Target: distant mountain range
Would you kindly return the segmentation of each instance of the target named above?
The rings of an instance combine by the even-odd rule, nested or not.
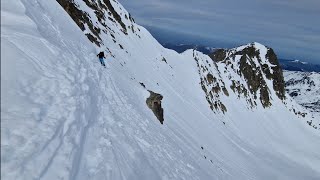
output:
[[[179,53],[181,53],[189,49],[195,49],[205,54],[210,54],[216,50],[216,49],[220,49],[219,48],[215,48],[204,46],[199,45],[183,44],[175,44],[167,43],[163,43],[162,45],[167,48],[170,49],[174,50]]]
[[[294,71],[307,72],[320,72],[320,65],[316,64],[310,64],[312,63],[305,62],[298,60],[283,59],[279,58],[279,60],[280,64],[284,70]],[[170,49],[174,50],[179,53],[181,53],[189,49],[195,49],[205,54],[210,54],[214,52],[216,50],[221,48],[216,48],[198,45],[186,44],[179,44],[163,43],[162,45],[167,48]]]
[[[283,69],[291,71],[311,72],[320,72],[320,65],[314,64],[309,63],[298,60],[291,60],[283,59],[279,59],[281,65]]]

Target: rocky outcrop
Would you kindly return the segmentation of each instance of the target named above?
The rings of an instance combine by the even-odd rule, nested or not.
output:
[[[107,22],[111,22],[116,26],[120,25],[119,29],[126,35],[128,35],[128,31],[126,26],[118,12],[115,9],[110,1],[111,0],[83,0],[84,4],[81,6],[87,6],[87,11],[82,11],[77,1],[78,0],[56,0],[65,10],[79,27],[83,31],[84,31],[89,40],[99,46],[103,45],[101,33],[108,34],[116,44],[115,33],[107,24]],[[127,26],[131,28],[134,34],[135,33],[133,22],[134,24],[134,20],[129,13],[123,16],[133,24]],[[95,18],[90,17],[90,12],[96,16],[97,21],[95,23],[94,20]]]
[[[98,28],[94,27],[90,17],[89,14],[81,10],[80,9],[78,5],[72,0],[57,0],[57,1],[65,10],[79,27],[82,31],[86,31],[85,26],[87,25],[92,33],[87,33],[86,35],[90,41],[94,43],[99,46],[100,46],[102,39],[101,41],[100,32],[101,30]]]
[[[243,49],[242,51],[236,52],[236,55],[241,55],[240,62],[240,75],[242,75],[246,80],[248,88],[249,86],[249,91],[254,95],[254,99],[257,99],[257,94],[260,93],[260,100],[264,108],[265,107],[269,107],[271,104],[268,89],[266,82],[263,77],[262,71],[261,71],[260,67],[257,67],[257,66],[253,59],[255,58],[259,59],[260,57],[259,51],[257,51],[254,47],[250,46],[250,47]]]
[[[218,70],[216,64],[212,64],[207,60],[210,58],[205,59],[205,60],[200,57],[199,56],[198,52],[194,50],[193,53],[194,60],[195,60],[197,65],[200,78],[200,84],[203,91],[205,93],[206,99],[209,105],[210,109],[214,112],[220,112],[225,113],[227,112],[227,108],[221,100],[220,97],[222,95],[229,96],[229,93],[225,86],[225,85],[218,73],[217,75]],[[213,70],[215,71],[210,71]]]
[[[126,26],[123,22],[120,15],[117,13],[110,2],[110,0],[103,0],[103,1],[107,7],[108,8],[101,6],[105,9],[109,9],[109,15],[112,14],[112,15],[115,19],[121,26],[124,33],[127,34],[127,31]],[[131,16],[129,13],[130,20],[132,20]],[[87,1],[89,0],[84,0]]]
[[[221,63],[225,64],[225,72],[229,71],[233,71],[238,75],[245,80],[245,83],[238,81],[239,82],[233,81],[230,89],[239,94],[239,97],[244,94],[249,103],[253,106],[257,105],[256,100],[260,101],[263,107],[268,107],[272,105],[272,98],[271,91],[275,91],[275,92],[279,99],[284,100],[285,98],[285,85],[282,70],[279,63],[277,57],[272,48],[269,48],[258,43],[251,43],[251,44],[228,50],[220,49],[211,54],[210,53],[210,58],[216,63]],[[272,81],[273,87],[268,87],[267,81]],[[253,98],[251,96],[247,96],[249,92]]]
[[[161,102],[163,98],[164,97],[160,94],[155,93],[151,91],[148,92],[150,92],[150,96],[151,97],[147,98],[146,103],[148,107],[152,110],[154,114],[160,122],[162,125],[164,121],[164,111],[162,107]]]
[[[222,49],[219,49],[217,50],[213,53],[210,54],[209,57],[218,62],[225,60],[226,56],[226,50]]]
[[[269,77],[273,80],[273,87],[278,97],[283,100],[285,99],[285,83],[282,69],[279,62],[277,57],[272,48],[269,48],[267,53],[266,56],[270,63],[274,65],[274,66],[270,68],[274,71],[273,72]]]

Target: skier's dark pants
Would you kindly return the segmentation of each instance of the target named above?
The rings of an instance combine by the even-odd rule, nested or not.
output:
[[[101,65],[105,66],[104,59],[103,58],[99,58]]]

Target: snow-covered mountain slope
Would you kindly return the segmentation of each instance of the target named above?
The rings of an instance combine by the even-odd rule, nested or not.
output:
[[[286,90],[290,96],[294,99],[300,104],[310,110],[311,112],[319,114],[320,112],[320,73],[314,72],[306,72],[288,71],[284,71],[284,76],[286,83]]]
[[[1,179],[153,179],[320,179],[320,136],[319,131],[309,127],[305,122],[313,119],[308,115],[295,115],[303,109],[281,93],[281,88],[275,87],[276,77],[266,77],[277,71],[274,64],[262,55],[269,49],[257,43],[248,45],[228,51],[230,58],[226,58],[222,61],[212,61],[211,58],[199,52],[190,50],[182,54],[164,48],[142,27],[136,24],[127,11],[115,0],[94,1],[88,0],[63,1],[72,3],[67,5],[53,0],[2,0],[1,6]],[[157,118],[147,105],[146,100],[150,95],[149,90],[159,94],[163,97],[161,105],[164,111],[164,125],[160,124]],[[243,57],[259,76],[259,85],[249,83],[245,69],[240,67]],[[96,56],[97,46],[113,55],[107,57],[107,70],[101,67]],[[246,48],[259,50],[260,55],[248,56],[243,52]],[[269,73],[263,69],[265,63],[269,66]],[[71,18],[68,13],[78,15]]]

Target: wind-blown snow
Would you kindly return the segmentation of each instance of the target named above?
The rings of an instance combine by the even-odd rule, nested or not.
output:
[[[201,88],[197,65],[192,55],[188,55],[188,51],[180,55],[171,50],[164,49],[144,28],[137,25],[141,38],[135,35],[124,35],[117,26],[111,26],[117,35],[117,39],[126,49],[122,49],[109,38],[105,37],[104,45],[110,49],[114,57],[108,56],[106,62],[108,66],[107,70],[101,67],[96,56],[96,47],[86,37],[63,9],[53,0],[2,0],[1,5],[1,122],[1,179],[53,179],[162,179],[320,179],[320,137],[319,132],[307,126],[304,120],[289,112],[286,106],[279,102],[267,109],[260,107],[249,109],[234,97],[232,101],[227,102],[228,112],[224,115],[211,111]],[[164,125],[161,125],[146,104],[145,100],[149,95],[148,91],[139,85],[140,81],[145,84],[146,88],[162,95],[165,118]],[[120,4],[111,1],[117,11],[124,11]],[[164,57],[167,62],[162,61]]]

